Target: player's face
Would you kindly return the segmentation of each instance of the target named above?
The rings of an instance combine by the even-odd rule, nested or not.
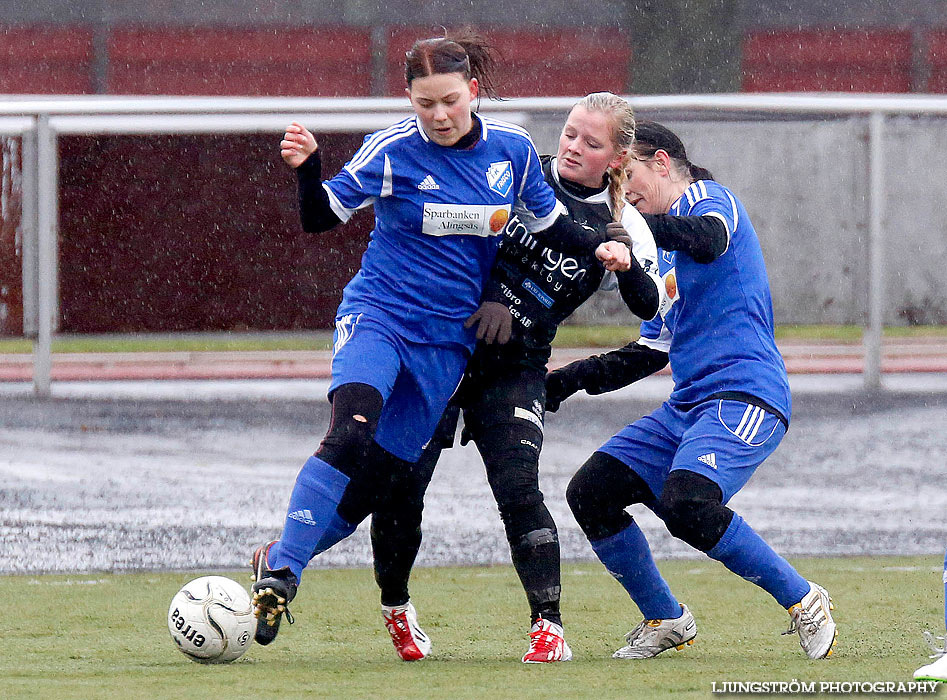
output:
[[[667,169],[662,166],[660,162],[653,159],[638,160],[633,153],[625,167],[626,181],[623,188],[625,199],[641,213],[654,214],[666,214],[676,197],[672,197]]]
[[[470,130],[472,124],[471,103],[478,95],[478,83],[475,78],[467,80],[462,73],[441,73],[413,79],[406,91],[425,132],[432,142],[445,146],[452,146]]]
[[[578,104],[572,110],[561,132],[557,154],[557,167],[560,177],[588,187],[600,187],[603,183],[603,177],[608,167],[620,167],[622,153],[613,145],[611,124],[608,116],[601,111],[588,109]]]

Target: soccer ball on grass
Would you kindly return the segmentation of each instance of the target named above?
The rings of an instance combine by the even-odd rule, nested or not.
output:
[[[231,662],[243,655],[251,644],[256,623],[249,595],[240,584],[223,576],[204,576],[188,582],[172,599],[168,614],[168,627],[172,638],[180,651],[193,661],[206,664]]]

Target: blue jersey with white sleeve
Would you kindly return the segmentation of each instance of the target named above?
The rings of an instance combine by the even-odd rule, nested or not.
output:
[[[564,209],[545,180],[538,155],[528,133],[520,127],[474,114],[483,127],[480,140],[470,149],[454,149],[431,142],[415,116],[366,137],[362,146],[337,176],[323,183],[333,211],[344,223],[358,209],[374,204],[375,225],[359,271],[346,287],[337,315],[364,313],[385,323],[392,331],[413,342],[441,345],[459,343],[472,348],[475,331],[462,328],[464,320],[477,309],[506,223],[514,211],[535,232],[549,227]]]
[[[659,271],[664,281],[668,301],[656,318],[642,324],[640,344],[669,353],[674,386],[670,399],[673,403],[692,404],[724,392],[741,392],[757,398],[775,408],[788,420],[791,412],[791,398],[785,365],[775,343],[772,304],[766,268],[758,238],[744,207],[728,188],[709,180],[700,180],[691,184],[667,213],[679,216],[715,216],[726,224],[729,240],[728,249],[710,264],[699,264],[684,252],[659,251]]]

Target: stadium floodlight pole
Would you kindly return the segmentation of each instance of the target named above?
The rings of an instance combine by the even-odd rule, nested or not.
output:
[[[52,335],[56,326],[58,279],[57,249],[58,187],[58,166],[57,137],[49,122],[49,115],[42,114],[37,117],[36,130],[36,166],[37,198],[36,221],[37,247],[37,331],[34,346],[33,378],[35,395],[39,398],[48,398],[51,394],[52,346]]]
[[[864,388],[868,391],[882,390],[882,370],[881,365],[884,291],[884,238],[883,234],[884,184],[883,137],[885,114],[876,110],[868,116],[868,208],[869,212],[868,231],[868,276],[867,321],[863,334],[863,374]]]

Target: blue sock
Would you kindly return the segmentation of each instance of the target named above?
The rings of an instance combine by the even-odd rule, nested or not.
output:
[[[809,592],[809,583],[784,559],[775,552],[739,515],[735,514],[720,541],[707,554],[712,558],[719,561],[731,571],[762,588],[772,595],[785,609],[797,603]]]
[[[616,534],[590,543],[594,551],[609,572],[622,585],[639,608],[646,619],[667,619],[678,618],[682,613],[681,607],[657,569],[646,538],[636,523],[632,522],[628,527]]]
[[[287,565],[298,579],[334,521],[336,509],[350,479],[317,456],[308,459],[298,474],[292,494],[282,535],[278,544],[273,546],[268,557],[270,569],[279,569]]]
[[[346,521],[335,512],[323,535],[317,544],[316,549],[313,553],[312,557],[322,553],[350,535],[356,530],[357,526]]]

